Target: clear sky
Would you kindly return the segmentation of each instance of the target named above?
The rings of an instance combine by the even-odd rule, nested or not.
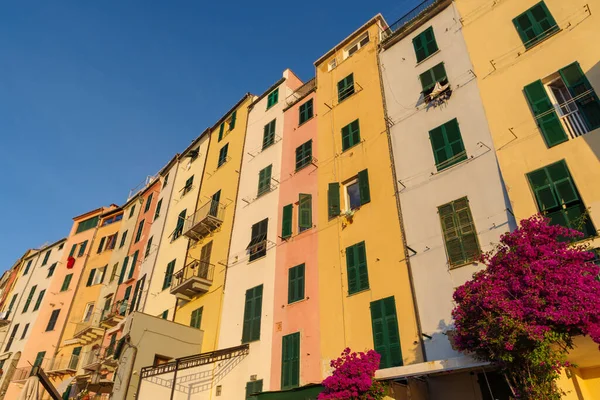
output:
[[[158,171],[176,153],[184,149],[203,129],[212,124],[247,92],[260,94],[280,78],[284,68],[290,68],[305,81],[314,76],[314,61],[379,11],[390,24],[421,1],[417,0],[400,0],[376,2],[348,0],[311,1],[185,1],[181,0],[35,1],[6,0],[0,3],[0,166],[5,177],[0,188],[0,272],[8,268],[28,249],[53,242],[68,234],[74,216],[103,205],[124,203],[130,189]]]

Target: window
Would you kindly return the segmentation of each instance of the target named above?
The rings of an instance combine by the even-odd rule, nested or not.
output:
[[[432,27],[430,27],[418,35],[413,39],[413,44],[416,55],[417,63],[422,61],[433,54],[438,51],[438,47]]]
[[[106,352],[107,356],[109,356],[113,354],[115,349],[116,343],[116,338],[117,334],[115,333],[113,334],[111,334],[110,337],[109,345],[107,348]]]
[[[544,2],[542,1],[526,11],[524,13],[513,19],[513,23],[524,45],[528,49],[538,43],[546,37],[559,30],[559,28]]]
[[[111,271],[110,280],[109,278],[109,283],[113,282],[116,276],[116,273],[118,269],[118,262],[114,264]]]
[[[5,352],[7,352],[9,351],[13,341],[17,334],[18,328],[19,328],[19,324],[15,324],[17,325],[14,325],[13,329],[10,335],[5,348]]]
[[[262,150],[264,150],[270,146],[275,143],[276,118],[264,126],[263,141],[262,146]]]
[[[125,279],[126,274],[129,260],[129,256],[126,256],[124,259],[119,277],[118,283],[119,285],[122,284]]]
[[[369,283],[367,263],[365,242],[364,241],[346,248],[345,252],[346,258],[348,281],[348,294],[350,295],[365,290],[369,289]]]
[[[105,250],[110,250],[114,249],[116,244],[117,238],[117,233],[114,234],[107,237],[107,242]]]
[[[31,324],[27,323],[25,326],[20,339],[23,340],[25,337],[28,331],[29,325]]]
[[[8,310],[9,314],[10,314],[17,299],[18,295],[18,293],[17,293],[15,294],[14,294],[9,305]]]
[[[251,235],[251,240],[247,248],[250,254],[249,261],[252,261],[266,255],[267,234],[268,228],[268,218],[257,223],[252,226]]]
[[[258,190],[257,197],[262,195],[271,191],[271,179],[272,165],[270,165],[259,171]]]
[[[111,308],[113,296],[113,294],[111,294],[105,297],[105,298],[103,310],[101,319],[104,320],[105,316],[109,313]]]
[[[94,302],[89,302],[91,303],[87,303],[85,307],[83,319],[83,322],[89,322],[91,319],[93,313],[94,307]]]
[[[191,191],[193,186],[193,182],[194,176],[192,176],[186,180],[184,188],[182,190],[182,196]]]
[[[168,184],[169,179],[169,175],[168,173],[164,176],[162,188],[164,189]]]
[[[267,109],[271,108],[273,105],[277,104],[278,100],[278,88],[268,94],[267,101]]]
[[[596,231],[581,197],[576,187],[572,177],[564,160],[563,160],[527,174],[527,177],[537,204],[539,211],[550,219],[552,225],[559,225],[580,231],[584,233],[585,237],[596,236]]]
[[[133,297],[131,302],[129,306],[129,313],[135,311],[136,306],[136,302],[138,302],[141,297],[141,294],[140,289],[143,282],[140,278],[136,283],[135,287],[133,291]]]
[[[346,77],[338,82],[337,86],[338,94],[338,102],[341,102],[355,93],[353,74],[351,74]]]
[[[77,257],[80,257],[84,256],[88,241],[89,240],[87,240],[80,244],[80,246],[79,251],[77,255]]]
[[[102,237],[99,244],[97,251],[97,254],[101,253],[103,249],[106,239],[106,237]]]
[[[222,392],[222,385],[218,385],[216,386],[215,395],[217,396],[221,396]]]
[[[102,226],[106,226],[115,222],[121,221],[123,217],[123,214],[118,214],[118,215],[110,217],[106,219],[102,222]]]
[[[200,259],[200,271],[198,272],[198,276],[206,279],[211,265],[210,261],[212,252],[212,248],[213,242],[211,241],[202,246],[201,250]]]
[[[454,119],[430,131],[429,135],[436,166],[438,172],[467,159],[466,151],[463,142],[457,119]]]
[[[336,217],[340,214],[340,185],[337,181],[333,183],[329,183],[328,188],[328,215],[329,219]]]
[[[211,196],[211,204],[209,212],[209,215],[214,217],[217,218],[222,219],[222,216],[219,215],[221,190],[219,190]]]
[[[38,297],[34,306],[33,311],[37,311],[41,305],[42,301],[44,297],[46,289],[45,291],[45,289],[41,291],[40,291],[38,295]]]
[[[36,285],[31,288],[22,311],[23,313],[27,312],[28,309],[34,296],[35,292],[37,288],[37,285]]]
[[[132,257],[132,262],[130,268],[129,273],[127,277],[128,280],[133,278],[134,272],[137,265],[138,256],[139,254],[139,250],[136,250]]]
[[[219,153],[218,164],[217,168],[221,167],[227,160],[228,147],[228,143],[221,148]]]
[[[119,248],[122,248],[125,244],[126,239],[128,231],[126,230],[122,235],[120,243]]]
[[[374,350],[381,355],[380,365],[380,369],[398,366],[402,366],[403,362],[401,350],[395,303],[394,296],[375,301],[370,303]]]
[[[150,237],[148,240],[147,244],[144,258],[147,258],[149,256],[151,249],[153,237]]]
[[[103,282],[106,271],[106,266],[99,268],[95,268],[90,271],[86,285],[88,287],[94,285],[100,284]]]
[[[173,239],[171,240],[175,240],[178,238],[182,235],[186,216],[186,211],[188,210],[183,210],[179,215],[177,220],[176,227],[172,235]]]
[[[153,192],[152,194],[151,192],[147,198],[145,206],[144,212],[148,212],[150,208],[153,196]]]
[[[51,254],[51,250],[50,250],[46,252],[42,263],[42,266],[45,266],[47,263]]]
[[[309,100],[302,104],[299,108],[299,125],[301,125],[305,122],[309,120],[313,117],[313,99],[309,99]]]
[[[46,328],[46,331],[50,331],[54,330],[57,320],[61,310],[59,309],[57,309],[52,311],[49,321]]]
[[[57,265],[57,263],[53,263],[48,269],[47,279],[48,278],[52,276],[53,276],[53,274]]]
[[[129,217],[127,218],[132,218],[134,214],[135,210],[135,204],[133,204],[130,210]]]
[[[305,194],[299,193],[298,221],[299,227],[299,232],[302,232],[308,229],[312,228],[312,194]]]
[[[224,135],[225,122],[222,122],[220,125],[219,130],[218,141],[220,142],[222,139]]]
[[[257,398],[258,397],[252,395],[254,394],[261,393],[263,388],[263,380],[261,379],[262,380],[251,381],[247,382],[246,387],[246,392],[245,399],[248,400],[256,400]]]
[[[312,140],[310,140],[296,148],[296,152],[295,167],[297,171],[308,165],[312,163]]]
[[[190,326],[195,328],[200,329],[202,316],[203,310],[203,306],[199,308],[194,310],[191,314]]]
[[[544,78],[545,85],[541,79],[528,85],[524,89],[526,98],[534,115],[537,124],[548,147],[554,146],[570,139],[574,139],[590,131],[600,127],[600,102],[597,95],[580,66],[578,62],[574,62],[548,77]]]
[[[122,300],[119,311],[120,315],[125,315],[127,312],[127,307],[129,304],[129,299],[131,295],[132,287],[132,285],[130,285],[126,287],[123,299]]]
[[[355,179],[345,185],[345,196],[346,206],[348,210],[353,210],[359,208],[361,204],[360,201],[360,193],[358,180]]]
[[[434,88],[436,83],[440,83],[441,87],[447,84],[448,80],[443,61],[430,69],[424,72],[420,76],[420,80],[422,87],[422,92],[424,96],[429,95]]]
[[[143,229],[144,225],[144,220],[143,220],[139,222],[138,228],[136,234],[136,236],[134,242],[135,243],[139,242],[142,236]]]
[[[305,295],[305,264],[301,264],[288,269],[288,304],[290,304],[304,299]]]
[[[282,369],[281,388],[282,390],[294,388],[299,386],[300,364],[300,333],[296,332],[282,337]]]
[[[58,249],[59,251],[63,249],[64,247],[64,242],[62,243],[58,246]]]
[[[342,128],[342,150],[344,151],[360,143],[360,134],[359,121],[358,119],[348,124]]]
[[[199,152],[199,147],[196,148],[191,150],[185,156],[190,158],[190,163],[196,160],[198,157],[200,153]],[[147,208],[149,208],[148,206]]]
[[[70,283],[72,279],[73,274],[67,274],[64,279],[61,288],[61,292],[67,291],[69,288]]]
[[[160,200],[157,203],[156,209],[155,211],[154,220],[158,219],[159,218],[162,204],[162,199],[158,199]]]
[[[23,273],[23,276],[27,275],[29,271],[32,264],[33,259],[30,259],[26,265],[25,269]]]
[[[260,339],[261,320],[262,308],[262,303],[263,285],[261,285],[247,290],[245,296],[244,319],[243,324],[242,343],[246,343]]]
[[[46,352],[44,351],[37,353],[33,366],[41,366],[45,357]]]
[[[368,174],[368,170],[363,170],[358,173],[356,178],[352,179],[344,185],[345,203],[347,211],[357,209],[370,202],[370,190]],[[339,215],[339,184],[332,187],[330,183],[330,191],[334,192],[329,194],[330,200],[330,209],[337,205],[337,215]],[[330,212],[330,218],[332,216]],[[337,189],[337,194],[335,193]]]
[[[175,259],[170,262],[169,262],[165,271],[165,276],[164,276],[162,288],[163,290],[169,288],[171,284],[173,276],[173,274],[176,262],[176,259]]]
[[[77,347],[73,348],[72,352],[68,366],[68,369],[73,370],[77,370],[78,363],[79,361],[79,357],[81,353],[82,347],[78,346],[80,347]]]
[[[230,131],[234,129],[235,127],[235,126],[237,115],[236,116],[237,111],[233,111],[233,112],[229,121],[229,129]]]
[[[351,56],[357,51],[364,46],[369,42],[369,36],[368,32],[363,33],[360,37],[347,47],[344,50],[343,54],[345,59]]]
[[[443,205],[438,208],[448,260],[450,267],[455,267],[469,263],[477,259],[480,253],[480,248],[478,243],[477,232],[475,228],[467,197],[462,198]]]
[[[292,236],[292,232],[293,206],[294,205],[290,204],[283,207],[282,220],[282,229],[281,238],[286,239]]]
[[[87,230],[95,228],[98,224],[99,218],[99,216],[96,216],[83,221],[79,223],[75,233],[79,233]]]
[[[166,310],[161,314],[161,318],[165,320],[169,319],[168,318],[169,311],[167,310]]]

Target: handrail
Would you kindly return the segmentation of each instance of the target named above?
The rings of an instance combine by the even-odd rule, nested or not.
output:
[[[388,35],[388,37],[399,29],[403,27],[412,21],[420,14],[435,3],[442,0],[425,0],[422,2],[393,23],[391,24],[383,31],[384,35]]]
[[[198,260],[194,260],[173,274],[173,278],[171,282],[171,289],[175,288],[193,277],[205,279],[212,282],[214,275],[214,270],[215,266],[207,262]]]

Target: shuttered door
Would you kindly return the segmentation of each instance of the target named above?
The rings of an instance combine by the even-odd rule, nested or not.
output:
[[[340,192],[339,188],[340,186],[338,182],[333,183],[329,183],[328,190],[328,215],[330,219],[339,215],[340,213]]]
[[[244,315],[244,320],[242,336],[242,344],[260,339],[260,331],[262,308],[262,302],[263,284],[254,288],[246,290],[246,293]]]
[[[389,297],[384,299],[372,302],[370,306],[371,310],[372,326],[373,332],[374,348],[381,356],[380,368],[388,368],[403,365],[398,327],[394,297]]]
[[[299,386],[300,351],[300,333],[298,332],[288,335],[282,337],[282,370],[281,389],[287,389],[294,388]]]
[[[554,108],[540,80],[525,86],[524,90],[528,101],[535,117],[536,123],[540,129],[548,147],[554,146],[568,140],[565,132]]]
[[[292,226],[293,210],[293,206],[294,205],[290,204],[283,207],[282,224],[282,233],[281,235],[283,239],[288,238],[292,236]]]
[[[600,127],[600,102],[596,94],[587,78],[583,72],[578,62],[575,62],[559,71],[562,78],[567,86],[570,93],[574,98],[581,96],[576,103],[580,111],[581,111],[590,130],[593,130]],[[587,96],[581,94],[591,91]]]
[[[299,196],[299,226],[301,230],[308,229],[312,227],[312,198],[311,194],[304,194],[300,193]]]

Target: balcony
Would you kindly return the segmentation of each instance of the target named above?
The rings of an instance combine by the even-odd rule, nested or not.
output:
[[[10,313],[10,309],[9,311],[5,311],[1,313],[0,314],[0,328],[4,327],[10,324],[11,322],[10,318],[9,320]]]
[[[220,227],[223,221],[225,209],[224,205],[216,201],[211,201],[200,208],[192,215],[186,219],[184,226],[184,235],[193,240],[199,240],[203,238]]]
[[[82,369],[87,373],[91,372],[98,371],[108,365],[112,365],[112,355],[114,351],[114,346],[112,347],[96,347],[91,350],[83,355]]]
[[[195,260],[189,263],[180,270],[174,273],[171,283],[170,293],[183,300],[189,300],[193,297],[207,292],[212,284],[214,273],[214,265],[209,263],[197,260]]]
[[[114,303],[109,310],[103,310],[101,318],[100,325],[103,328],[111,328],[115,326],[124,319],[125,315],[126,315],[129,303],[123,300],[121,300]]]
[[[46,372],[49,377],[53,377],[65,375],[69,374],[73,375],[76,373],[79,362],[80,356],[73,354],[72,355],[57,357],[52,363],[50,367]]]
[[[83,322],[76,325],[75,333],[73,336],[74,338],[79,339],[79,343],[83,345],[87,345],[103,337],[104,328],[95,325],[90,322]]]

